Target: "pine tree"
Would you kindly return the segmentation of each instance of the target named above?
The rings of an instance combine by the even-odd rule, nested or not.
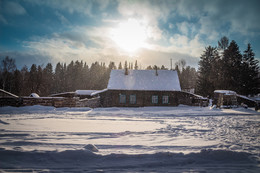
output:
[[[239,48],[235,41],[233,39],[228,47],[224,52],[222,60],[222,68],[223,66],[222,75],[222,80],[223,78],[222,85],[223,89],[232,90],[237,92],[241,91],[241,75],[240,70],[242,67],[242,56],[239,50]]]
[[[229,40],[225,35],[224,38],[223,36],[219,42],[218,40],[218,49],[220,50],[224,50],[222,51],[226,50],[229,44]]]
[[[122,66],[121,61],[118,66],[118,69],[122,69]]]
[[[30,93],[34,93],[36,92],[37,82],[37,69],[36,64],[32,64],[31,69],[30,67],[29,78],[29,83]]]
[[[208,46],[202,55],[201,55],[199,63],[198,76],[196,91],[197,93],[202,95],[204,96],[208,96],[212,97],[212,95],[215,89],[214,80],[212,80],[212,78],[214,79],[215,75],[216,75],[213,70],[214,63],[213,63],[218,55],[217,49],[213,47],[209,46]]]
[[[30,90],[30,85],[29,78],[30,74],[28,69],[27,66],[24,66],[21,70],[22,87],[21,92],[21,96],[27,96],[31,93]]]
[[[23,86],[22,75],[21,73],[17,68],[14,72],[12,86],[12,90],[11,88],[12,93],[17,94],[15,95],[21,96],[21,94]]]
[[[161,67],[161,70],[167,70],[167,69],[163,64]]]
[[[125,71],[125,75],[128,75],[128,70],[127,61],[125,61],[124,69]]]
[[[49,62],[43,70],[43,87],[42,92],[41,92],[43,96],[47,96],[51,94],[53,94],[54,91],[53,90],[54,78],[52,64],[50,63]]]
[[[42,68],[39,64],[38,66],[37,71],[37,77],[36,90],[36,94],[37,92],[40,96],[42,93],[40,93],[44,90],[42,86],[43,86],[43,80],[42,76],[43,78],[43,73]]]
[[[137,70],[138,70],[138,66],[137,61],[136,59],[134,69]]]
[[[59,61],[56,65],[54,75],[54,86],[55,90],[54,88],[54,93],[59,93],[67,91],[65,89],[66,82],[65,84],[65,74],[64,65],[62,65]]]
[[[259,61],[257,61],[254,57],[255,55],[252,49],[250,44],[248,44],[248,46],[246,50],[244,52],[242,60],[241,77],[241,91],[240,89],[241,94],[245,95],[249,95],[251,94],[253,95],[259,93],[259,86],[260,86],[258,74],[259,72],[259,67],[258,65]]]
[[[153,69],[151,65],[150,65],[145,69],[148,70],[152,70]]]

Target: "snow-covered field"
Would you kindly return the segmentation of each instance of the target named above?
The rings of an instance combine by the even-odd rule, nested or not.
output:
[[[232,109],[216,109],[184,106],[174,107],[117,108],[99,108],[95,109],[85,108],[60,108],[37,106],[29,107],[0,107],[0,172],[260,172],[260,113],[249,109],[240,108]]]

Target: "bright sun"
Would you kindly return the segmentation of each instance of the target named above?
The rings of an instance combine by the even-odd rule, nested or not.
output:
[[[145,45],[145,41],[147,37],[146,30],[146,29],[141,23],[134,19],[130,19],[126,22],[119,23],[118,27],[112,30],[111,35],[112,39],[119,47],[128,52],[133,52],[142,47]]]

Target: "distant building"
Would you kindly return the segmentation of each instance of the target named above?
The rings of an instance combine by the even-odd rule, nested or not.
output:
[[[215,90],[214,93],[214,100],[213,104],[220,108],[223,107],[235,107],[233,106],[237,107],[238,105],[237,99],[237,95],[236,92],[228,90]]]
[[[236,107],[240,106],[247,107],[255,107],[256,105],[256,101],[245,96],[237,94],[235,91],[225,90],[215,90],[214,93],[214,99],[213,104],[220,108],[223,107]]]

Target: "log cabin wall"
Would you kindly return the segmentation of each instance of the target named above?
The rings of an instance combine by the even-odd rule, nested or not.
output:
[[[102,107],[135,107],[154,106],[178,106],[178,96],[177,92],[173,91],[145,91],[125,90],[109,90],[105,92],[100,94],[100,103]],[[126,97],[125,103],[120,103],[120,95],[125,95]],[[136,101],[135,103],[130,103],[130,95],[135,95]],[[154,96],[158,96],[158,102],[156,103],[152,103],[152,97]],[[168,103],[163,103],[163,96],[168,96]]]

